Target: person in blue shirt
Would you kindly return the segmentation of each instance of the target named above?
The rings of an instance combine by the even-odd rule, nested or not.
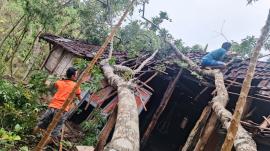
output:
[[[225,63],[222,61],[223,59],[229,51],[232,45],[232,44],[228,42],[224,42],[222,45],[222,47],[213,51],[212,51],[204,56],[202,59],[201,64],[202,67],[206,67],[217,68],[224,69],[226,67],[226,63]]]

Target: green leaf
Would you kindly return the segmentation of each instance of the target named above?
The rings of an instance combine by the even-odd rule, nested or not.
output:
[[[21,137],[20,136],[16,136],[12,138],[14,139],[12,140],[16,141],[21,140]]]
[[[19,124],[16,124],[14,129],[17,133],[18,132],[23,129]]]

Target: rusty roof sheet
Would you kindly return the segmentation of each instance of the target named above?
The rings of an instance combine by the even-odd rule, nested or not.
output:
[[[74,54],[78,56],[78,57],[87,58],[93,58],[95,54],[99,49],[101,46],[90,44],[84,41],[80,40],[74,40],[62,37],[47,33],[46,33],[39,35],[39,38],[44,40],[54,45],[57,45]],[[127,53],[123,51],[114,51],[113,54],[119,58],[122,58],[127,56]],[[106,52],[105,55],[107,52],[106,50]],[[108,49],[107,47],[106,49]]]

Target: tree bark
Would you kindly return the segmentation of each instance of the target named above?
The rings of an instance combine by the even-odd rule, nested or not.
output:
[[[103,60],[102,62],[101,60],[102,69],[104,73],[104,75],[107,79],[109,84],[117,89],[119,102],[118,100],[118,111],[116,123],[115,128],[111,142],[107,145],[105,149],[106,151],[117,150],[126,150],[139,151],[139,128],[138,124],[139,122],[138,115],[137,106],[134,94],[133,93],[129,88],[129,84],[120,77],[118,75],[114,74],[114,69],[109,65],[108,60]]]
[[[232,115],[229,111],[225,109],[228,99],[228,93],[224,84],[224,81],[222,73],[218,70],[203,70],[191,60],[180,52],[174,44],[168,41],[167,41],[175,52],[179,59],[184,61],[188,64],[190,68],[200,74],[213,76],[215,79],[215,84],[217,91],[217,96],[215,96],[212,100],[212,108],[213,110],[216,114],[218,118],[226,129],[228,129]],[[255,151],[256,149],[256,145],[254,141],[245,129],[244,129],[241,125],[237,133],[236,138],[234,141],[234,145],[236,150],[239,151],[243,151],[243,149],[246,149],[246,151]]]
[[[237,134],[237,131],[240,125],[240,122],[244,107],[245,107],[247,96],[249,92],[251,84],[252,79],[254,75],[256,67],[258,56],[259,58],[259,53],[264,44],[264,43],[267,39],[268,33],[269,35],[270,25],[270,10],[268,16],[268,17],[265,25],[262,30],[262,33],[259,39],[258,40],[256,45],[253,51],[252,58],[251,56],[250,62],[247,73],[242,86],[241,90],[240,95],[237,102],[233,116],[230,122],[230,125],[228,129],[228,132],[221,150],[224,151],[230,151],[233,145],[234,140]]]

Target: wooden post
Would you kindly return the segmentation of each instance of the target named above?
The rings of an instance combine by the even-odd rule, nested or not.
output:
[[[152,118],[150,123],[147,128],[147,129],[142,138],[141,141],[142,149],[145,146],[151,133],[155,127],[156,124],[159,118],[163,112],[169,101],[174,90],[176,86],[176,84],[182,72],[182,68],[181,68],[174,80],[170,81],[168,85],[167,89],[164,94],[159,107],[157,109]]]
[[[110,116],[106,124],[102,130],[99,136],[99,139],[97,144],[94,150],[95,151],[103,151],[104,149],[104,147],[111,132],[116,122],[117,114],[117,107],[116,107],[113,112]]]
[[[218,118],[214,112],[212,112],[212,114],[209,120],[201,137],[196,145],[195,149],[193,150],[196,151],[203,151],[206,144],[213,131],[215,128],[217,121]]]
[[[204,128],[208,118],[211,112],[211,105],[210,107],[209,105],[205,107],[201,114],[201,115],[197,121],[194,127],[190,133],[188,138],[186,142],[184,148],[183,146],[182,151],[192,151],[194,148],[200,136],[203,129]]]

